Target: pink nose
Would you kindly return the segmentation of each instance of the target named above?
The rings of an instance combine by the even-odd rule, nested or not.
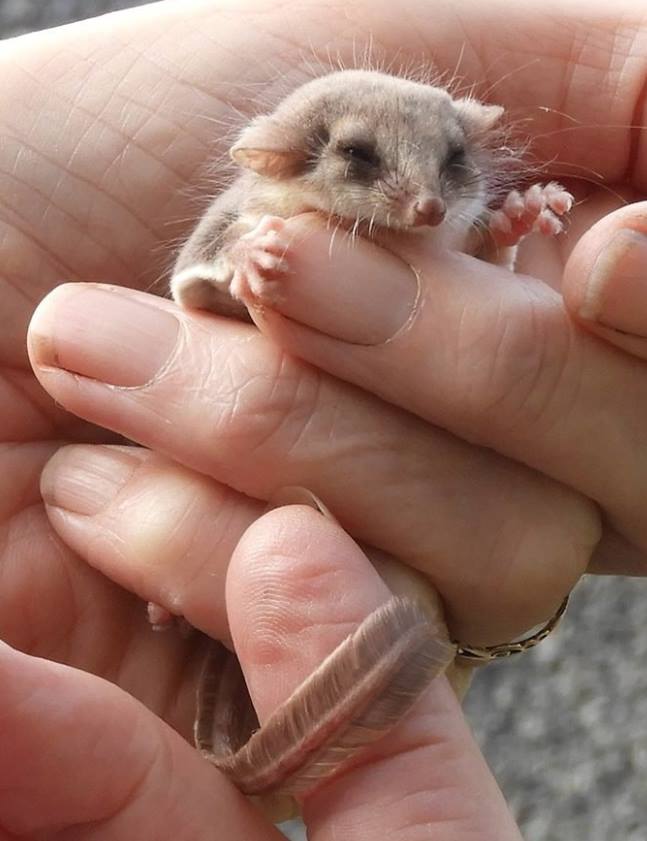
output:
[[[416,200],[414,207],[414,216],[413,227],[428,225],[429,226],[438,226],[443,220],[446,213],[446,206],[443,200],[436,196],[422,196]]]

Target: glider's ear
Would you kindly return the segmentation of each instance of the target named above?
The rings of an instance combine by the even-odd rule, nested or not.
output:
[[[478,134],[486,133],[496,125],[502,118],[505,110],[502,106],[494,105],[485,105],[474,99],[466,98],[455,100],[454,105],[458,112],[459,118],[468,136]]]
[[[272,115],[255,118],[243,131],[239,139],[230,150],[230,155],[236,163],[261,175],[272,178],[281,179],[296,175],[305,167],[308,157],[308,150],[305,138],[297,127],[288,127]]]

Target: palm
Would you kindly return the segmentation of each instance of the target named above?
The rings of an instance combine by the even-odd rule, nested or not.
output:
[[[39,52],[17,45],[3,57],[4,90],[11,92],[0,113],[5,132],[12,139],[0,147],[4,199],[1,211],[3,258],[0,346],[0,476],[2,521],[0,635],[16,647],[108,676],[146,700],[150,706],[183,727],[186,722],[176,704],[181,683],[180,660],[186,659],[188,642],[157,640],[147,627],[141,602],[103,579],[64,546],[51,529],[39,497],[39,474],[44,463],[61,442],[110,440],[109,434],[82,422],[53,405],[32,376],[25,348],[26,327],[37,302],[58,283],[69,279],[101,280],[159,290],[174,239],[185,232],[198,211],[186,187],[199,182],[201,165],[214,155],[213,135],[221,134],[219,121],[246,109],[246,91],[238,98],[233,84],[231,102],[220,95],[219,78],[235,79],[247,60],[242,45],[257,51],[256,32],[235,21],[223,22],[231,40],[241,45],[239,58],[231,47],[221,56],[213,45],[180,71],[183,55],[177,35],[162,35],[178,26],[184,38],[196,38],[205,27],[223,27],[217,12],[202,11],[191,17],[170,7],[143,23],[138,50],[149,53],[124,66],[124,52],[111,46],[129,38],[123,25],[90,24],[81,45],[70,35],[54,33],[43,39]],[[628,171],[628,129],[597,132],[594,146],[586,129],[561,131],[562,117],[549,111],[536,117],[546,135],[535,151],[549,159],[558,153],[570,172],[600,171],[612,183],[615,173]],[[621,201],[608,187],[586,186],[587,201],[574,210],[571,231],[558,248],[553,243],[533,242],[523,254],[522,270],[556,283],[570,242]],[[556,78],[576,77],[569,59],[577,34],[553,22],[552,51],[558,41],[565,59],[555,62],[555,78],[545,77],[532,103],[553,105],[589,125],[596,119],[587,112],[586,91],[574,83],[569,91],[556,91]],[[303,48],[292,50],[296,66],[314,38],[327,44],[336,15],[312,11],[303,24]],[[628,96],[596,105],[611,124],[632,123],[633,100]],[[494,98],[514,107],[520,103],[519,74],[501,82]],[[631,174],[613,188],[634,200],[642,159],[638,149]],[[389,43],[405,43],[412,33],[386,34],[391,23],[372,21],[376,43],[384,26],[384,52],[395,54]],[[466,53],[461,70],[471,80],[481,78],[488,56]],[[38,82],[39,72],[49,63],[57,68],[53,82]],[[417,23],[433,45],[433,30],[423,14]],[[302,80],[302,72],[293,68],[285,80],[285,88]],[[270,28],[280,25],[281,7],[264,20]],[[271,68],[275,57],[266,45],[266,60],[254,66]],[[61,56],[60,43],[68,38],[76,51]],[[35,108],[23,113],[14,103],[33,102]],[[47,124],[30,123],[40,108]],[[268,95],[274,95],[272,80],[258,78],[267,85]],[[609,31],[609,63],[615,33]],[[82,73],[85,80],[82,93],[77,90]],[[600,80],[608,70],[600,64]],[[512,67],[521,64],[510,54]]]

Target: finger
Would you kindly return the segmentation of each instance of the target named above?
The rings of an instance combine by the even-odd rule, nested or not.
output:
[[[647,360],[647,203],[639,202],[612,213],[605,217],[584,234],[571,254],[564,271],[563,294],[567,308],[580,325],[619,348],[643,360]]]
[[[259,311],[254,319],[263,331],[288,352],[368,390],[457,435],[533,467],[600,503],[608,513],[611,525],[643,549],[647,549],[647,523],[636,501],[647,495],[647,450],[644,446],[647,382],[642,366],[572,326],[558,293],[535,279],[510,273],[462,254],[434,253],[431,247],[406,236],[388,242],[400,257],[391,256],[370,242],[355,239],[352,248],[309,220],[290,221],[295,238],[289,253],[292,273],[286,276],[278,309]],[[379,303],[391,321],[379,326],[373,314]],[[404,314],[394,300],[416,301]],[[392,276],[388,284],[380,284],[384,270]],[[362,305],[368,296],[374,299],[369,310]],[[407,291],[412,285],[419,287],[416,296]],[[352,296],[345,289],[355,286]],[[373,317],[373,330],[366,324]]]
[[[42,473],[41,488],[50,521],[63,540],[90,564],[124,588],[139,595],[144,600],[154,602],[175,615],[185,617],[193,626],[218,639],[229,639],[224,594],[224,586],[227,564],[238,540],[248,526],[263,510],[264,505],[142,447],[78,446],[61,447]]]
[[[228,838],[262,841],[279,838],[220,773],[207,765],[187,743],[128,695],[96,677],[26,655],[0,644],[0,738],[0,823],[4,832],[23,838],[72,838],[78,841],[120,841],[125,838],[150,839],[171,838],[212,839],[215,824],[227,825]]]
[[[389,592],[358,547],[335,525],[306,507],[292,506],[271,512],[249,528],[233,556],[227,584],[231,625],[237,651],[262,723],[365,616],[389,598]],[[402,723],[345,768],[344,773],[308,795],[303,804],[310,837],[314,839],[343,838],[351,841],[398,835],[403,841],[431,835],[436,839],[490,838],[518,840],[519,836],[499,792],[462,718],[460,707],[444,678],[437,678]]]
[[[121,433],[254,498],[267,499],[279,486],[302,485],[316,492],[355,536],[429,573],[449,605],[456,633],[471,641],[486,632],[503,641],[551,615],[586,566],[598,536],[597,512],[585,501],[567,489],[484,449],[474,448],[374,398],[289,358],[252,328],[229,321],[183,313],[168,302],[124,291],[68,284],[54,292],[39,307],[30,329],[30,354],[39,379],[57,401],[71,411]],[[170,344],[161,352],[164,336]]]

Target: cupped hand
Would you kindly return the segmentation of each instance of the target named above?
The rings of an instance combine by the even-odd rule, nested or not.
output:
[[[222,124],[239,124],[257,100],[265,106],[307,76],[314,52],[325,59],[341,20],[334,4],[299,4],[297,41],[287,46],[283,38],[292,7],[248,2],[229,12],[198,2],[155,6],[11,42],[3,49],[3,236],[2,425],[3,543],[2,635],[18,647],[108,675],[173,720],[182,718],[188,642],[155,639],[147,630],[140,605],[89,569],[58,539],[40,502],[39,471],[61,442],[115,442],[92,422],[160,450],[175,461],[137,452],[63,450],[51,467],[46,488],[52,521],[70,544],[121,583],[208,626],[203,611],[224,603],[217,576],[200,575],[206,536],[212,534],[214,569],[223,569],[232,547],[266,498],[280,485],[295,483],[315,488],[354,535],[426,570],[446,598],[455,632],[471,642],[498,642],[549,616],[589,561],[599,536],[598,503],[615,517],[610,538],[625,547],[641,474],[639,459],[628,483],[621,483],[627,452],[610,470],[606,497],[586,477],[591,452],[617,453],[629,425],[639,438],[645,373],[634,358],[569,331],[552,296],[547,317],[565,325],[557,337],[587,349],[583,403],[571,378],[550,409],[556,425],[524,437],[521,423],[512,448],[477,428],[478,401],[462,416],[471,383],[484,401],[489,373],[494,377],[488,421],[509,422],[509,406],[497,420],[495,403],[518,379],[540,403],[562,371],[561,345],[539,361],[534,338],[503,317],[552,292],[534,281],[515,286],[495,270],[457,258],[456,281],[436,303],[440,335],[429,336],[429,354],[444,337],[435,372],[437,415],[403,400],[393,385],[411,391],[417,372],[384,367],[379,388],[365,378],[362,390],[343,381],[353,375],[339,365],[330,377],[289,357],[247,325],[181,314],[170,304],[124,288],[150,289],[165,273],[174,239],[187,233],[199,211],[194,192],[214,190],[203,168],[229,144]],[[589,187],[564,244],[535,243],[525,251],[521,268],[530,275],[556,284],[576,238],[618,205],[617,192],[639,199],[646,178],[642,135],[628,128],[641,121],[644,23],[632,2],[597,17],[594,6],[547,9],[546,4],[458,3],[429,15],[429,5],[411,2],[406,9],[355,3],[337,41],[341,57],[350,62],[369,30],[376,50],[399,63],[432,57],[439,70],[455,68],[518,118],[531,117],[536,155],[600,173],[601,187]],[[463,333],[456,309],[471,278],[497,293],[502,307],[495,325],[485,318],[476,337]],[[169,495],[169,517],[145,517],[147,496],[157,489],[160,472],[198,469],[215,479],[192,477],[197,489],[193,500]],[[597,437],[583,410],[608,396],[586,388],[596,375],[621,370],[621,384]],[[142,576],[129,534],[135,513],[165,552],[150,576]],[[25,347],[26,328],[37,302],[63,280],[110,280],[116,287],[63,287],[42,306],[32,334],[32,356],[39,378],[56,402],[46,396],[31,373]],[[451,379],[465,342],[477,351],[468,357],[481,380]],[[103,532],[95,518],[117,494],[120,509],[111,531]],[[587,276],[577,271],[568,276],[573,288],[586,286]],[[532,32],[532,61],[517,51]],[[644,564],[644,546],[638,546],[634,564]],[[554,435],[565,415],[567,436]],[[595,58],[575,50],[584,42]]]
[[[224,835],[233,841],[277,841],[281,835],[229,781],[150,711],[113,685],[89,674],[21,653],[0,643],[0,742],[0,820],[2,837],[115,841],[132,838],[204,840]],[[389,598],[389,593],[363,553],[340,528],[306,506],[291,506],[271,511],[250,527],[234,551],[227,582],[229,615],[236,649],[262,722],[273,710],[365,616]],[[460,707],[445,678],[435,680],[402,722],[338,777],[309,793],[302,803],[309,838],[318,841],[339,838],[356,841],[395,837],[408,841],[432,834],[437,841],[465,841],[477,837],[486,841],[520,841],[520,835],[462,717]]]

